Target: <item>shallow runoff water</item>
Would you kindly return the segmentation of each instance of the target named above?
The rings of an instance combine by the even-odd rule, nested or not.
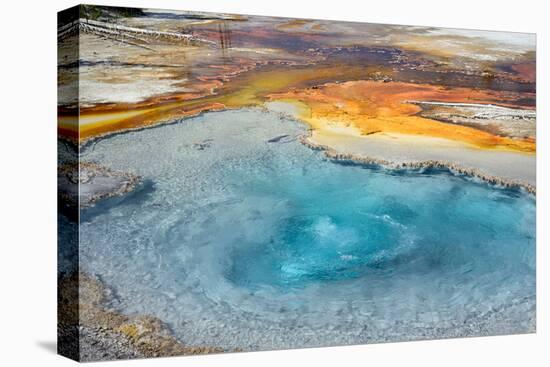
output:
[[[86,152],[86,159],[117,170],[130,171],[145,178],[141,188],[121,199],[107,201],[82,212],[80,234],[80,264],[82,271],[99,276],[116,295],[108,306],[126,314],[152,314],[167,323],[177,338],[187,345],[203,345],[254,350],[531,332],[535,329],[535,199],[527,193],[499,188],[442,171],[395,171],[329,161],[324,155],[301,144],[297,138],[307,132],[304,125],[271,112],[252,109],[208,113],[165,126],[117,135],[101,140]]]

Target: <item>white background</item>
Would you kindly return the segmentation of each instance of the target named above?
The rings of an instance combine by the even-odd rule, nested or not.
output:
[[[0,60],[1,64],[0,135],[0,278],[1,284],[0,313],[0,366],[67,366],[75,363],[55,355],[56,310],[56,12],[77,3],[73,1],[37,1],[9,0],[2,3],[0,14]],[[376,365],[439,366],[550,366],[549,250],[544,247],[549,244],[548,175],[544,165],[548,160],[549,135],[548,131],[549,65],[550,20],[543,1],[481,1],[457,0],[453,1],[391,0],[360,1],[252,0],[161,0],[111,1],[97,3],[110,5],[227,12],[236,13],[403,24],[531,32],[537,32],[537,82],[538,188],[537,193],[538,333],[529,335],[419,342],[271,352],[267,352],[100,363],[94,365],[139,366],[226,366],[336,365],[357,366]]]

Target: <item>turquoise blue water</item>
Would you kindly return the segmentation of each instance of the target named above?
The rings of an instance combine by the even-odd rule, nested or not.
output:
[[[469,277],[468,273],[483,274],[506,269],[529,272],[533,253],[528,246],[534,244],[533,225],[526,216],[534,212],[533,202],[518,192],[490,189],[485,186],[460,180],[440,172],[431,174],[390,174],[357,167],[332,167],[326,170],[313,168],[300,172],[291,169],[269,179],[252,177],[240,187],[240,194],[287,201],[291,206],[288,211],[274,221],[269,240],[246,244],[235,248],[227,277],[238,285],[255,289],[264,285],[272,285],[284,290],[314,283],[358,278],[404,276],[427,272],[444,276]],[[523,264],[518,263],[518,257],[527,261]]]
[[[535,329],[535,197],[520,191],[497,188],[443,171],[396,171],[328,161],[321,152],[311,151],[296,139],[306,131],[300,123],[269,113],[247,109],[206,114],[175,124],[114,136],[98,142],[86,152],[86,159],[114,169],[132,171],[146,180],[138,191],[117,202],[104,202],[82,213],[80,268],[99,277],[117,294],[108,306],[130,314],[151,314],[164,320],[183,343],[252,350],[529,332]]]

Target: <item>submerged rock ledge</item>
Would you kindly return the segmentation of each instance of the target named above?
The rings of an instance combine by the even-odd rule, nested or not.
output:
[[[515,189],[522,189],[531,194],[536,196],[536,187],[533,185],[524,181],[504,178],[487,174],[476,168],[467,168],[455,163],[436,160],[432,160],[408,162],[394,162],[378,158],[368,157],[356,154],[346,153],[341,153],[330,147],[312,142],[310,136],[301,136],[300,142],[312,149],[322,151],[328,159],[343,162],[347,161],[359,164],[380,166],[384,168],[396,170],[403,169],[446,169],[455,174],[464,175],[479,179],[489,184],[506,188]]]
[[[140,177],[129,172],[116,171],[91,162],[81,162],[78,164],[71,163],[60,166],[58,170],[58,179],[59,195],[62,200],[67,206],[85,208],[90,207],[100,200],[123,195],[133,191],[141,180]]]

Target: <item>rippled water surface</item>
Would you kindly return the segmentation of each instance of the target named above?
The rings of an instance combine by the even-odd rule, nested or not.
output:
[[[120,201],[104,203],[82,214],[80,256],[82,270],[100,276],[118,295],[111,305],[124,313],[152,314],[165,321],[184,343],[250,350],[526,332],[535,330],[535,204],[533,196],[517,191],[500,189],[442,172],[396,172],[328,161],[321,152],[312,151],[295,139],[306,131],[302,124],[254,109],[210,113],[175,124],[114,136],[98,142],[85,158],[109,167],[134,172],[146,179],[140,189]]]

